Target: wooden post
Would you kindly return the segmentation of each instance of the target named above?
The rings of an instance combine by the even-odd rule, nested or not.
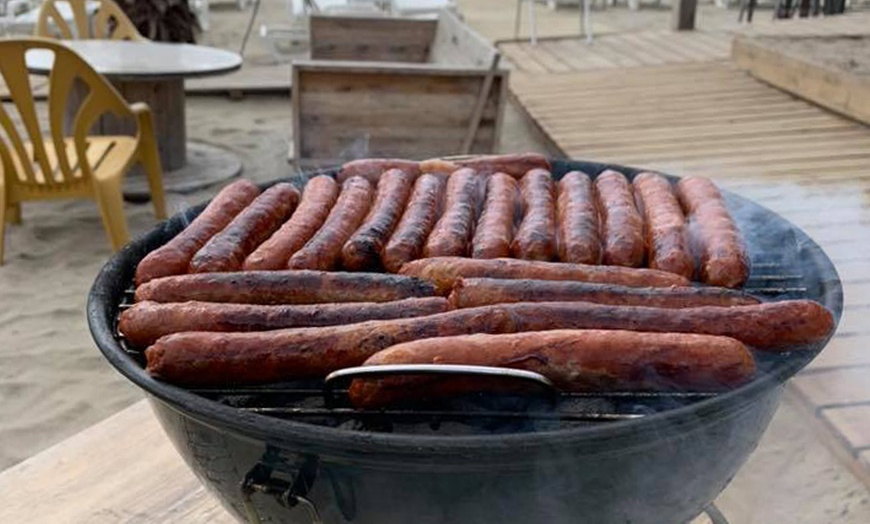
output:
[[[695,26],[696,9],[697,5],[697,0],[674,0],[672,8],[672,13],[671,28],[676,31],[687,30],[694,30]]]

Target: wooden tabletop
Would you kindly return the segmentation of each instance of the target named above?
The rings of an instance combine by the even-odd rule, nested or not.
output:
[[[230,524],[236,520],[206,491],[188,468],[162,431],[147,402],[143,400],[41,453],[0,473],[0,492],[4,501],[0,506],[0,523],[41,522],[103,524],[134,521],[138,524],[183,524]],[[705,515],[695,520],[692,524],[711,524]]]
[[[66,40],[61,42],[79,54],[98,72],[110,78],[116,78],[146,80],[185,77],[199,77],[227,73],[239,69],[242,64],[242,57],[237,53],[221,49],[199,45],[140,41],[96,40]],[[39,74],[48,73],[52,67],[54,56],[50,50],[32,50],[27,53],[27,65],[31,72]]]

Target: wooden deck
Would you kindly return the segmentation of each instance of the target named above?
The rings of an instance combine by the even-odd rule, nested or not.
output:
[[[870,127],[832,113],[761,82],[728,61],[731,33],[649,33],[601,36],[590,46],[579,40],[548,40],[537,45],[502,43],[502,49],[516,67],[510,91],[525,113],[565,156],[639,166],[679,175],[697,174],[712,177],[723,186],[768,206],[807,231],[832,258],[844,283],[846,308],[838,333],[827,349],[790,386],[842,447],[841,456],[866,480],[870,471],[870,380],[870,326],[864,319],[870,311],[870,165]],[[751,30],[797,34],[857,34],[870,32],[870,13],[776,26],[759,24]]]

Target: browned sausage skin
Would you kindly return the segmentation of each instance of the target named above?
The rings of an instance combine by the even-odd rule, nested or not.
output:
[[[599,264],[601,257],[601,243],[599,233],[599,213],[591,179],[587,174],[577,171],[573,171],[564,175],[558,183],[557,212],[557,243],[559,258],[562,262],[589,264]]]
[[[532,169],[521,179],[521,198],[523,205],[523,217],[516,234],[511,245],[511,254],[517,258],[529,260],[549,261],[556,258],[556,231],[555,184],[551,175],[548,171],[541,169]]]
[[[420,167],[423,172],[438,173],[451,173],[463,167],[472,169],[479,175],[485,176],[500,172],[504,173],[518,179],[524,176],[529,170],[536,169],[551,170],[551,165],[548,159],[542,155],[534,153],[524,153],[522,154],[487,155],[474,156],[469,158],[447,160],[438,158],[425,160],[420,163]]]
[[[644,256],[643,221],[637,210],[630,183],[623,174],[612,170],[607,170],[596,177],[595,186],[601,218],[601,233],[603,248],[602,264],[639,268],[642,264]]]
[[[286,268],[289,258],[309,240],[323,224],[338,196],[339,186],[330,176],[321,175],[312,178],[306,184],[298,207],[288,221],[275,233],[246,258],[243,268],[247,270],[274,270]]]
[[[669,181],[660,175],[652,173],[640,173],[634,178],[633,183],[636,199],[644,219],[644,230],[646,253],[648,267],[678,274],[691,279],[695,270],[689,247],[689,240],[685,217]]]
[[[187,273],[192,258],[212,237],[222,230],[245,208],[260,194],[260,190],[250,181],[242,179],[232,183],[225,187],[185,229],[163,246],[151,252],[138,264],[136,272],[136,284],[141,285],[155,278]]]
[[[290,257],[287,267],[291,269],[305,269],[332,270],[337,268],[341,260],[341,251],[344,244],[359,226],[368,212],[372,203],[373,191],[371,184],[364,178],[356,176],[348,179],[342,184],[342,189],[333,207],[323,225],[304,246]]]
[[[206,243],[195,255],[190,263],[190,272],[195,273],[229,271],[235,271],[241,269],[247,256],[276,231],[291,214],[299,199],[299,192],[292,184],[280,183],[271,187],[261,194],[246,208],[236,216],[230,224]]]
[[[286,328],[328,326],[383,319],[408,318],[444,312],[448,309],[447,300],[441,297],[425,297],[404,299],[390,302],[336,303],[301,305],[260,305],[204,302],[160,303],[148,301],[140,302],[122,312],[119,321],[119,330],[131,344],[137,347],[145,347],[165,335],[187,331],[240,332],[263,331]]]
[[[582,301],[614,305],[678,308],[705,306],[728,307],[738,305],[759,304],[760,300],[750,295],[726,288],[677,286],[671,287],[645,288],[585,282],[518,279],[461,278],[456,281],[449,297],[452,307],[457,308],[477,307],[490,304],[524,302],[564,302]]]
[[[512,368],[535,372],[549,378],[558,389],[571,392],[640,390],[717,391],[730,389],[749,381],[756,372],[755,360],[746,346],[734,339],[716,336],[672,333],[645,333],[615,330],[556,330],[513,334],[480,334],[419,340],[396,345],[379,352],[367,359],[364,365],[439,364],[457,364]],[[399,377],[393,378],[354,380],[348,393],[355,406],[370,408],[410,400],[416,402],[458,393],[487,390],[488,384],[480,379]]]
[[[350,178],[357,176],[364,178],[373,185],[377,185],[378,181],[382,174],[391,169],[399,169],[405,172],[413,178],[416,178],[421,173],[419,162],[402,159],[360,159],[345,163],[338,174],[337,179],[339,183],[343,183]]]
[[[410,319],[380,320],[340,326],[289,329],[254,333],[224,333],[190,332],[164,336],[146,350],[147,371],[156,377],[177,383],[208,385],[259,383],[308,377],[321,377],[335,370],[359,365],[379,351],[395,344],[428,338],[478,333],[497,334],[560,329],[596,329],[641,331],[663,333],[692,333],[731,337],[757,349],[768,351],[787,351],[804,349],[806,344],[823,342],[831,335],[834,325],[832,314],[816,302],[804,300],[794,300],[743,306],[674,309],[628,306],[615,306],[578,302],[556,302],[504,304],[465,309]]]
[[[356,271],[370,269],[378,269],[381,264],[381,252],[401,217],[413,185],[413,177],[402,170],[396,169],[390,169],[383,174],[378,182],[376,199],[371,209],[360,227],[345,244],[342,249],[342,260],[344,268]]]
[[[472,258],[500,258],[509,256],[515,226],[514,222],[517,205],[517,184],[515,179],[503,173],[496,173],[487,178],[486,189],[486,197],[482,212],[477,224],[472,242]]]
[[[706,178],[694,177],[686,177],[677,184],[679,198],[683,208],[689,219],[689,228],[691,240],[699,259],[699,275],[701,280],[706,283],[728,287],[738,287],[744,284],[749,276],[750,268],[749,257],[743,239],[737,226],[730,214],[720,192],[713,182]]]
[[[175,302],[198,301],[261,304],[295,304],[341,302],[382,302],[414,297],[432,296],[436,293],[433,284],[420,279],[380,273],[355,273],[297,270],[278,271],[252,271],[171,276],[153,280],[137,288],[135,294],[135,301]]]
[[[423,174],[416,181],[406,207],[401,218],[382,253],[382,261],[385,268],[391,272],[397,272],[405,263],[418,258],[422,253],[426,241],[440,214],[441,205],[445,184],[444,178],[437,175]]]
[[[459,277],[486,277],[510,279],[566,280],[614,284],[636,287],[654,287],[689,286],[691,281],[678,275],[651,269],[603,266],[519,260],[510,258],[492,259],[471,259],[459,257],[439,257],[416,260],[405,264],[400,268],[399,274],[421,278],[433,282],[440,293],[448,294]]]
[[[445,195],[444,209],[443,213],[430,234],[423,249],[423,257],[450,256],[462,256],[467,255],[474,228],[478,205],[479,179],[473,170],[463,168],[451,174],[448,179]]]

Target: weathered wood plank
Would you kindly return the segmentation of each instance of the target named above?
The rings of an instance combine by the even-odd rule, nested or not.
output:
[[[352,17],[311,15],[310,20],[310,46],[312,59],[402,62],[421,63],[428,59],[436,30],[436,20],[389,17]]]

